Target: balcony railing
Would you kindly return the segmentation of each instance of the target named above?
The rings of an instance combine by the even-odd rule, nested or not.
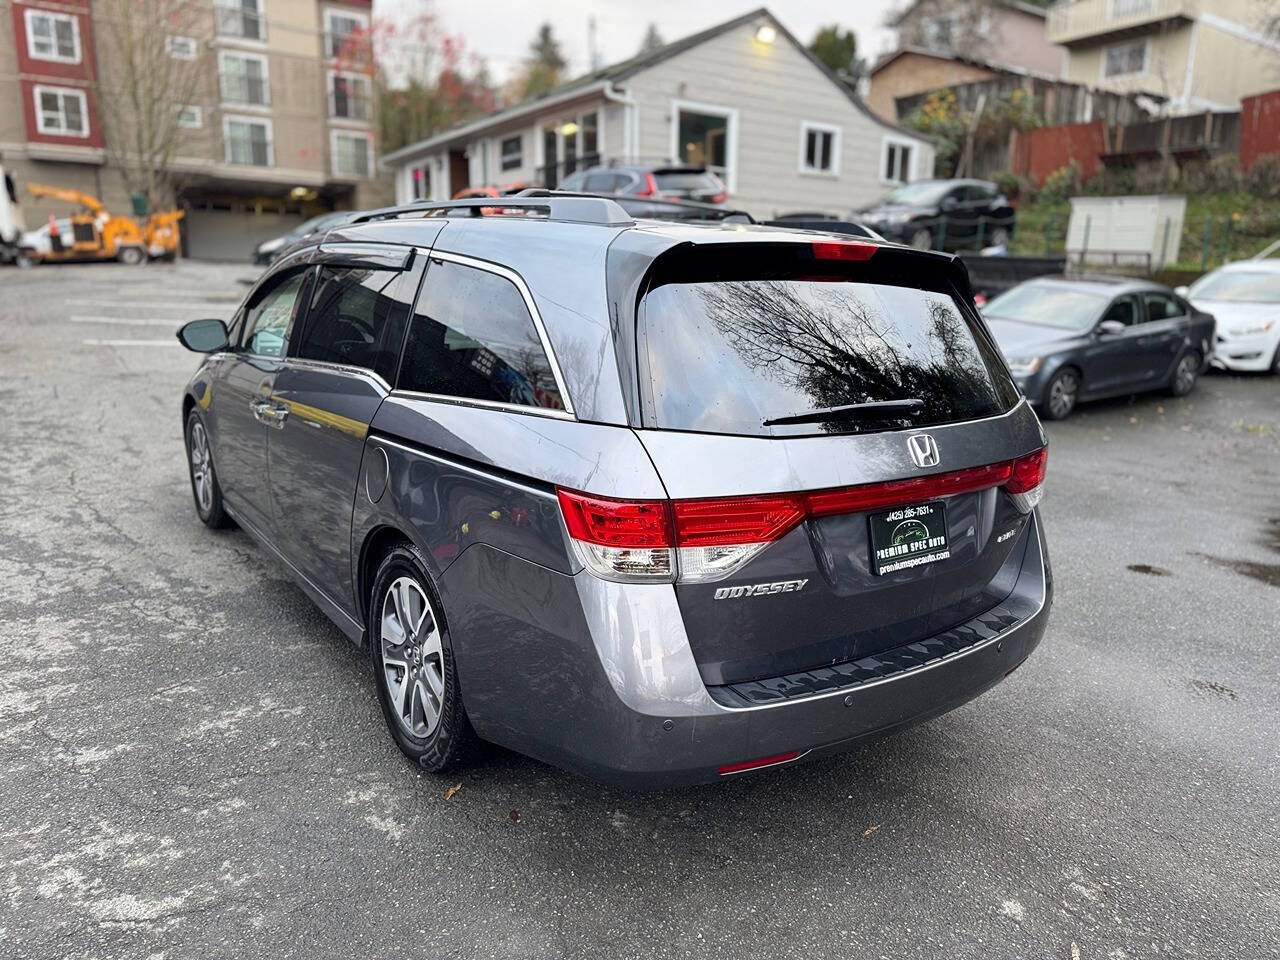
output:
[[[266,20],[262,13],[233,3],[216,3],[214,9],[216,33],[220,36],[228,36],[252,40],[265,41],[267,36]]]
[[[270,99],[268,82],[265,78],[223,73],[219,77],[221,98],[223,102],[264,106],[269,105]]]
[[[1068,45],[1099,41],[1139,28],[1174,20],[1193,21],[1196,15],[1200,0],[1066,0],[1056,4],[1049,11],[1046,32],[1049,43]]]

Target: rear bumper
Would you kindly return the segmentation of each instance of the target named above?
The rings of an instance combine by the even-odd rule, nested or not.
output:
[[[640,612],[639,631],[632,635],[622,623],[621,644],[597,646],[610,689],[577,689],[577,721],[572,728],[544,732],[538,743],[521,742],[517,748],[594,778],[630,788],[651,789],[719,780],[723,766],[799,751],[796,761],[842,751],[952,710],[994,686],[1028,657],[1043,637],[1051,606],[1053,586],[1038,519],[1026,529],[1029,540],[1023,567],[1011,599],[1019,618],[1005,617],[961,650],[921,655],[897,673],[776,701],[731,709],[714,700],[679,649],[679,639],[664,635],[667,627],[656,608]],[[595,609],[615,616],[621,612],[618,605],[596,604]]]

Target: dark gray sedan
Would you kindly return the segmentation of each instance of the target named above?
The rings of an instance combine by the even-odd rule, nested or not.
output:
[[[983,312],[1020,389],[1046,419],[1060,419],[1070,414],[1078,402],[1152,390],[1166,390],[1175,396],[1190,394],[1211,353],[1215,323],[1213,316],[1199,311],[1167,287],[1148,282],[1116,278],[1065,279],[1045,278],[1025,282],[991,301]]]

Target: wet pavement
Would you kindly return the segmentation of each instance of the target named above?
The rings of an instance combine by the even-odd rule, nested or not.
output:
[[[208,532],[194,517],[181,444],[180,388],[197,362],[171,339],[179,320],[230,314],[251,268],[184,264],[131,269],[112,265],[0,271],[0,957],[801,957],[976,958],[1277,957],[1280,939],[1280,379],[1209,375],[1187,400],[1150,396],[1088,405],[1069,421],[1050,425],[1049,493],[1043,508],[1058,594],[1045,643],[1011,679],[951,715],[847,755],[712,786],[653,794],[620,793],[503,751],[451,778],[424,776],[402,759],[384,731],[367,662],[245,534]]]

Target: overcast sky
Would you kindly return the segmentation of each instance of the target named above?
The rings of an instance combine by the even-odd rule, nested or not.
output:
[[[444,29],[463,38],[468,50],[485,57],[496,81],[503,81],[526,55],[528,46],[540,22],[550,21],[569,61],[571,77],[589,69],[588,19],[594,15],[597,27],[597,44],[603,65],[624,59],[636,53],[648,23],[655,22],[664,40],[671,41],[735,17],[762,4],[751,0],[515,0],[375,0],[376,16],[411,15],[423,10],[434,10]],[[770,4],[768,9],[805,44],[820,26],[835,22],[856,31],[860,55],[873,57],[888,47],[892,34],[882,26],[889,10],[903,6],[902,0],[787,0]]]

